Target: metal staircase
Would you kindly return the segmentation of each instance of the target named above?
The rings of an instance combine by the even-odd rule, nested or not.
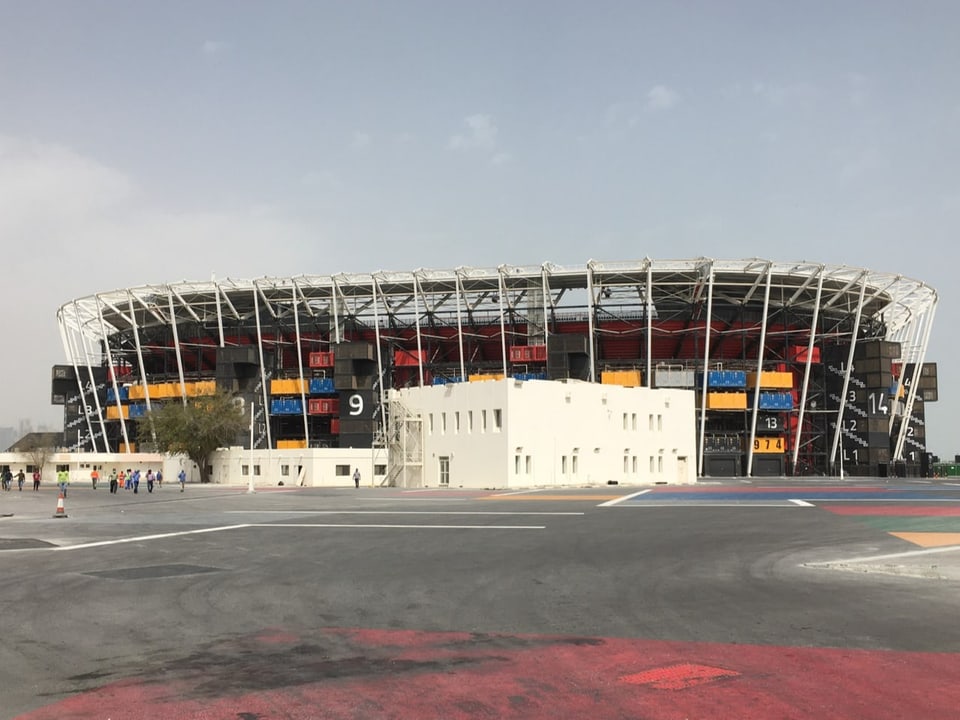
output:
[[[392,390],[388,393],[387,436],[379,438],[387,453],[387,473],[381,485],[409,488],[423,487],[423,436],[422,419],[420,415],[409,410],[397,397],[397,393]]]

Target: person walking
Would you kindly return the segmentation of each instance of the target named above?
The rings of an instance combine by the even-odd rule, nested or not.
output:
[[[152,469],[148,469],[146,474],[146,478],[148,493],[152,493],[154,487],[155,477]]]
[[[38,491],[40,486],[41,478],[41,473],[39,468],[34,470],[33,475],[33,490]]]
[[[69,474],[69,470],[65,469],[58,471],[58,484],[60,492],[66,498],[68,488],[70,481]]]
[[[162,487],[162,483],[163,479],[162,469],[158,469],[158,470],[155,477],[157,486],[158,488]]]
[[[117,493],[119,480],[118,479],[118,474],[116,468],[113,468],[110,473],[108,477],[109,485],[109,491],[112,495]]]
[[[355,487],[358,488],[360,483],[361,476],[359,468],[356,468],[354,472],[353,477],[355,483]]]
[[[12,486],[12,474],[9,468],[5,468],[0,475],[0,482],[2,482],[2,486],[4,491],[10,491]]]
[[[99,481],[100,475],[98,470],[96,466],[94,466],[91,471],[90,476],[92,485],[92,489],[96,490]]]
[[[23,469],[21,468],[17,474],[16,478],[18,483],[18,491],[22,491],[23,486],[25,479],[25,474]]]
[[[133,471],[132,482],[133,493],[137,495],[140,481],[140,472],[139,468]]]
[[[184,492],[185,485],[186,479],[186,475],[185,471],[182,467],[178,475],[178,479],[180,484],[180,492]]]

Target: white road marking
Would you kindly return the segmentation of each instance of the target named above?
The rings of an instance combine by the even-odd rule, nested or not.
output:
[[[702,508],[706,507],[721,508],[751,508],[755,507],[768,508],[796,508],[801,506],[792,501],[780,502],[756,502],[748,501],[736,502],[728,501],[706,502],[685,502],[654,501],[634,504],[624,507],[637,508]]]
[[[215,527],[184,531],[114,539],[73,545],[57,546],[54,550],[71,550],[112,545],[126,543],[137,542],[174,537],[193,534],[207,533],[250,527],[248,524],[235,525]]]
[[[490,511],[399,511],[383,510],[379,511],[357,510],[232,510],[223,512],[227,514],[304,514],[327,515],[438,515],[497,516],[583,516],[585,512],[538,512],[534,511],[526,512]]]
[[[520,490],[516,491],[503,493],[498,493],[491,496],[493,497],[503,497],[515,495],[543,492],[547,488],[537,488],[535,489]]]
[[[546,526],[481,525],[436,525],[430,524],[424,525],[402,524],[325,524],[319,523],[315,524],[305,523],[251,523],[248,527],[277,528],[360,528],[389,529],[442,529],[519,530],[543,530]]]
[[[901,558],[921,556],[940,553],[960,551],[960,545],[949,546],[910,551],[906,551],[899,553],[842,559],[815,563],[810,563],[813,565],[825,565],[854,563],[890,560]]]
[[[624,496],[599,504],[598,507],[609,507],[625,501],[651,492],[653,490],[648,488],[639,492]]]
[[[799,506],[808,507],[815,507],[812,503],[799,499],[791,499],[790,502],[795,504]]]

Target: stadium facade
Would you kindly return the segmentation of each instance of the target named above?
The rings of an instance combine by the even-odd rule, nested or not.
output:
[[[70,450],[119,453],[151,449],[148,424],[138,422],[158,403],[179,402],[220,389],[234,392],[251,411],[253,432],[236,443],[248,449],[371,448],[400,468],[401,435],[408,441],[416,409],[402,407],[401,394],[391,390],[502,379],[518,382],[587,383],[695,392],[693,469],[697,476],[747,476],[927,474],[925,404],[937,400],[936,365],[925,358],[938,300],[936,291],[918,280],[857,267],[750,259],[647,260],[587,263],[583,266],[512,266],[188,282],[121,288],[73,300],[60,307],[57,318],[68,363],[53,367],[52,402],[64,406],[64,443]]]

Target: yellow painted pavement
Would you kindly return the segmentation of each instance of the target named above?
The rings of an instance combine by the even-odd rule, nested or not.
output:
[[[891,532],[890,534],[914,544],[923,547],[939,547],[955,545],[960,546],[960,533],[936,532]]]
[[[530,493],[507,495],[492,495],[481,498],[487,500],[521,501],[525,500],[534,501],[607,501],[623,497],[625,495],[576,495],[578,494],[565,495]]]

